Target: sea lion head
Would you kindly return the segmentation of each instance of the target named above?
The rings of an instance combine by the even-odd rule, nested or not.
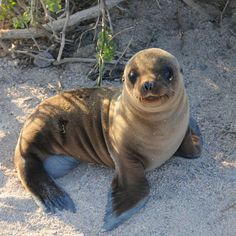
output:
[[[179,94],[184,88],[183,83],[182,73],[179,64],[177,60],[174,56],[167,52],[163,50],[156,48],[149,48],[141,51],[135,54],[128,62],[125,68],[123,77],[124,85],[123,90],[123,94],[128,97],[131,103],[139,108],[146,110],[157,110],[161,107],[174,101]]]

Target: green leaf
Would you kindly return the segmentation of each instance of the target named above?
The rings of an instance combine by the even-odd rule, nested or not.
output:
[[[28,11],[27,11],[23,13],[23,15],[16,17],[15,17],[12,19],[13,23],[13,27],[16,29],[20,29],[27,28],[25,27],[29,24],[30,20],[30,15]]]
[[[60,10],[61,10],[62,6],[61,4],[61,0],[44,0],[45,4],[46,4],[46,8],[50,11],[52,12],[56,12]]]
[[[115,45],[113,41],[112,40],[112,36],[109,29],[103,29],[100,33],[98,37],[97,46],[97,57],[99,56],[103,58],[104,62],[109,62],[112,60],[113,60],[115,53]]]

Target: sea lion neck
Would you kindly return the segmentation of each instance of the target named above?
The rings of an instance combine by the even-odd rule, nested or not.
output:
[[[122,110],[126,110],[126,113],[129,113],[136,116],[141,118],[139,119],[148,120],[158,121],[162,120],[167,119],[172,116],[176,111],[176,104],[181,102],[181,94],[178,94],[178,99],[174,99],[166,104],[162,105],[158,107],[147,107],[141,106],[136,98],[132,97],[127,90],[128,89],[124,86],[120,96],[119,95],[119,100],[120,106]],[[184,90],[179,90],[179,93],[184,93]]]

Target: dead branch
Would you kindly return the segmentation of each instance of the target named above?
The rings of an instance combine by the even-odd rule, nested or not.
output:
[[[103,14],[105,14],[106,12],[108,22],[109,22],[109,25],[110,29],[112,35],[113,33],[114,32],[112,23],[109,10],[108,9],[106,3],[106,1],[101,0],[101,4],[102,2],[101,7],[103,8],[102,13]],[[104,10],[105,12],[103,12]]]
[[[32,37],[32,39],[34,43],[40,52],[40,50],[41,50],[39,45],[34,37]]]
[[[27,51],[17,50],[13,48],[7,50],[10,52],[13,53],[21,54],[29,56],[33,58],[36,58],[47,61],[51,63],[52,63],[56,60],[54,59],[50,59],[45,57],[39,56],[41,55],[34,54],[30,52]]]
[[[133,40],[134,34],[132,34],[131,38],[128,43],[126,47],[119,57],[116,61],[116,62],[110,71],[109,75],[110,74],[111,77],[112,72],[119,63],[125,65],[125,63],[120,63],[121,60],[129,48]]]
[[[48,11],[44,2],[44,0],[40,0],[40,2],[43,8],[45,16],[45,20],[49,20],[49,24],[47,24],[51,27],[51,31],[54,38],[58,41],[59,41],[58,37],[53,27],[53,21],[54,21],[56,20],[52,18],[49,11]],[[51,38],[50,36],[49,38]],[[42,27],[43,29],[43,26]],[[46,29],[45,30],[46,32]]]
[[[32,0],[30,4],[30,15],[31,23],[35,24],[33,23],[35,23],[35,18],[34,14],[36,3],[36,1],[34,0]]]
[[[183,2],[184,2],[189,6],[200,13],[206,16],[206,17],[211,19],[212,18],[207,12],[204,8],[199,5],[192,0],[183,0]]]
[[[27,7],[25,3],[24,2],[20,0],[16,0],[18,5],[23,9],[25,10],[23,11],[27,11]]]
[[[97,37],[97,29],[100,19],[100,15],[101,15],[99,11],[97,18],[94,28],[94,33],[93,42],[95,42]]]
[[[85,63],[97,63],[97,59],[93,58],[63,58],[63,59],[58,62],[59,61],[54,61],[52,64],[56,66],[59,65],[67,63],[74,63],[78,62]],[[117,61],[115,60],[113,60],[109,62],[105,62],[106,64],[110,64],[115,65],[116,63],[117,65]],[[120,64],[124,64],[125,66],[125,62],[121,62],[120,61],[118,62]]]
[[[136,26],[133,26],[126,28],[118,32],[112,36],[112,39],[116,38],[116,37],[124,32],[129,30],[133,30],[135,27]]]
[[[229,0],[227,0],[223,9],[220,15],[220,26],[222,27],[223,16],[227,7],[229,3]]]
[[[65,9],[66,19],[63,27],[61,39],[61,43],[57,59],[58,63],[61,59],[62,54],[65,44],[65,34],[68,23],[70,17],[69,6],[69,0],[65,0]]]
[[[156,3],[159,9],[163,9],[162,8],[158,0],[156,0]]]
[[[236,37],[236,33],[232,30],[230,28],[229,32],[230,31],[232,35]]]
[[[44,61],[49,62],[49,66],[51,64],[55,66],[56,66],[67,63],[96,63],[98,59],[94,58],[63,58],[62,60],[58,61],[54,59],[48,58],[45,57],[38,54],[35,54],[31,52],[27,51],[19,50],[13,48],[15,47],[10,48],[6,48],[8,47],[0,40],[0,45],[6,53],[10,53],[12,54],[16,53],[17,54],[22,54],[31,57],[35,59],[39,59]],[[109,62],[105,62],[105,64],[117,65],[118,63],[123,65],[127,64],[125,62],[121,61],[120,62],[120,58],[118,62],[118,60],[113,60]]]
[[[77,46],[78,50],[81,46],[82,40],[85,34],[92,30],[95,30],[95,27],[92,27],[82,32],[80,36],[76,41],[75,39],[75,43],[76,45],[79,39],[78,48]]]
[[[0,30],[0,39],[27,39],[32,38],[32,36],[35,38],[41,37],[45,37],[45,31],[41,29],[34,28],[31,28],[27,29],[22,29],[4,30]],[[68,22],[67,27],[71,27],[76,25],[86,20],[88,20],[97,17],[100,13],[100,6],[98,5],[88,9],[78,12],[70,16],[70,18]],[[54,30],[58,32],[62,31],[64,25],[66,20],[65,18],[61,19],[60,19],[53,21],[51,27],[47,24],[44,24],[43,27],[50,32],[51,32],[51,28],[52,26]],[[107,0],[106,3],[107,9],[109,9],[115,6],[125,0]]]

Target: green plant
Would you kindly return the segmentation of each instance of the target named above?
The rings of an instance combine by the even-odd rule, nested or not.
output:
[[[24,1],[22,4],[26,6],[23,8],[18,4],[17,0],[0,0],[0,23],[2,20],[3,24],[6,20],[8,22],[8,26],[10,23],[10,27],[13,27],[17,29],[20,28],[26,28],[30,23],[33,24],[35,20],[30,18],[34,15],[29,12],[37,14],[35,12],[35,4],[31,5],[30,1]],[[43,3],[48,11],[55,13],[59,11],[62,7],[61,0],[43,0]],[[34,1],[40,4],[40,0],[39,0]]]
[[[99,75],[97,79],[97,85],[100,86],[102,81],[102,79],[104,72],[104,67],[106,62],[109,62],[113,60],[114,59],[115,51],[116,51],[114,41],[113,43],[113,38],[109,29],[105,26],[104,26],[99,34],[97,42],[97,49],[96,47],[97,53],[96,55],[97,59],[97,63],[99,71]]]
[[[21,28],[26,28],[27,26],[30,22],[30,15],[28,11],[24,12],[22,15],[15,17],[14,16],[12,20],[14,28],[16,29],[20,28],[23,29]]]
[[[44,0],[44,2],[46,6],[47,9],[51,12],[56,12],[60,10],[61,10],[62,6],[61,4],[61,0]]]
[[[2,1],[0,0],[0,21],[2,21],[10,19],[14,13],[14,6],[16,5],[16,1],[14,0],[2,0]]]

